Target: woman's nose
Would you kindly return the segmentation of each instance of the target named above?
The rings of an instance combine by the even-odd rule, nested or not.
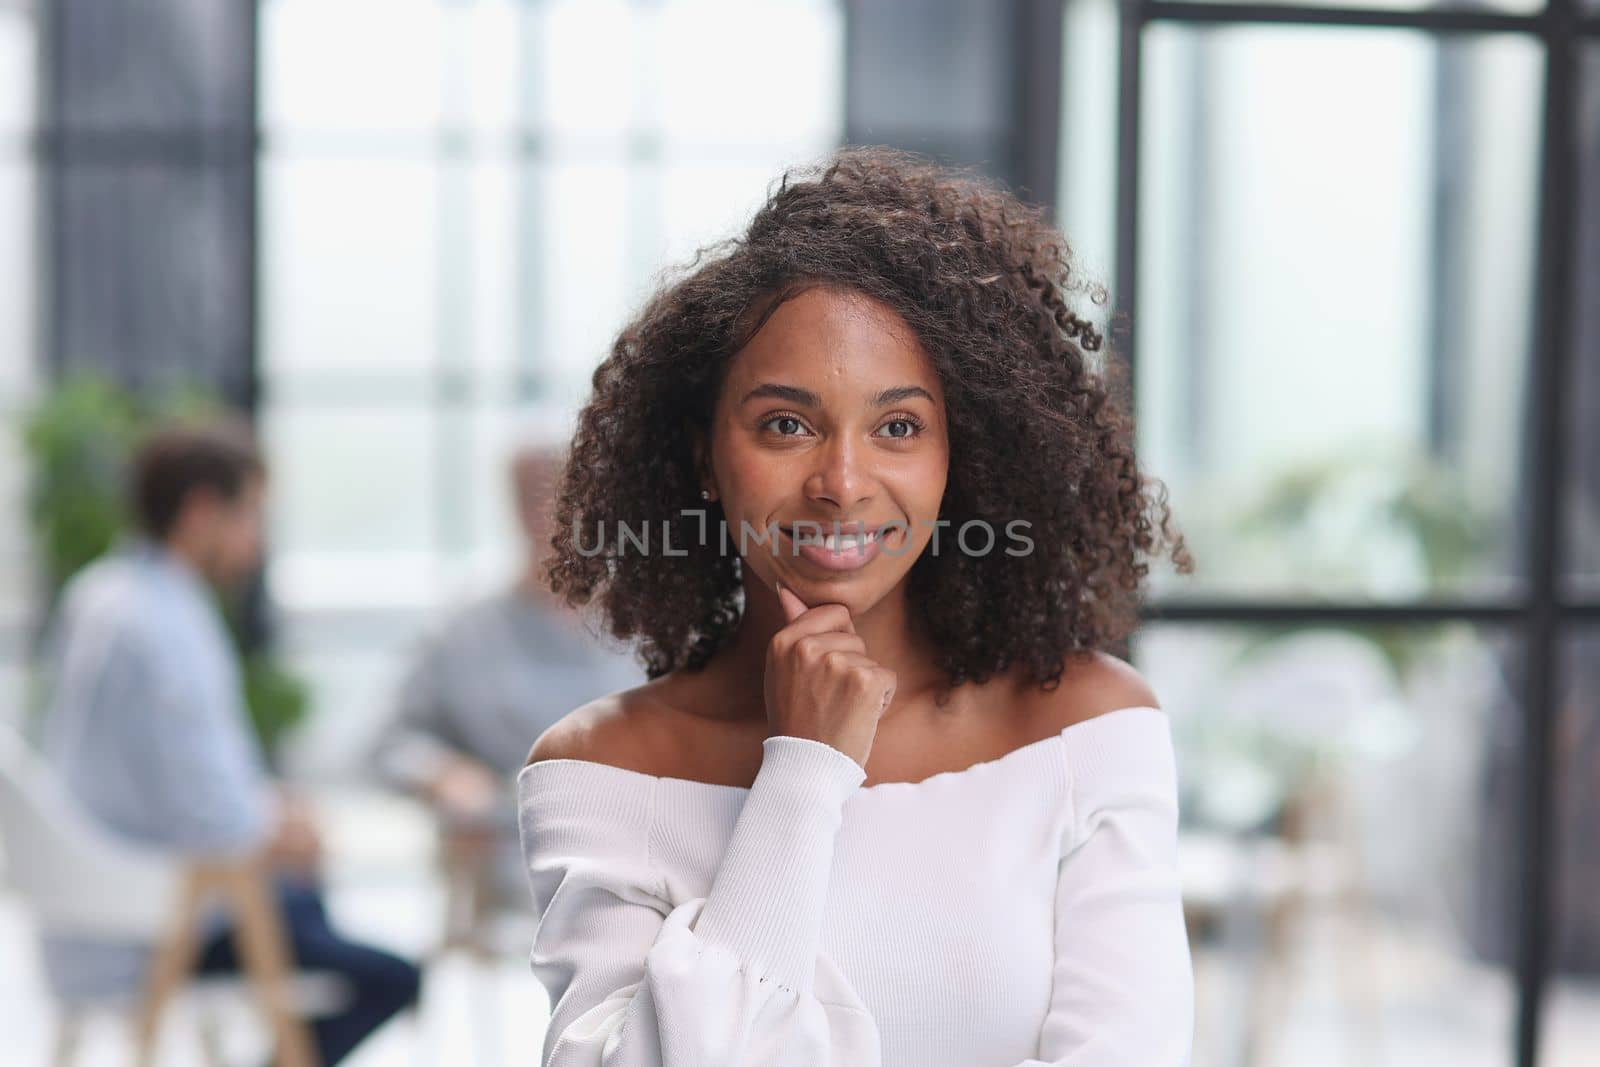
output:
[[[817,466],[807,483],[808,495],[816,500],[828,502],[839,508],[849,508],[870,497],[871,473],[865,467],[859,449],[855,443],[840,434],[817,451]]]

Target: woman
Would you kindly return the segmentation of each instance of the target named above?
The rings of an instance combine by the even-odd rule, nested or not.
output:
[[[1168,721],[1136,671],[1100,650],[1131,630],[1147,557],[1167,544],[1181,571],[1192,566],[1158,486],[1137,471],[1129,423],[1090,358],[1101,338],[1067,303],[1087,286],[1044,216],[986,182],[883,149],[845,149],[816,171],[786,175],[742,236],[705,251],[646,305],[596,372],[559,491],[549,584],[575,604],[597,603],[615,636],[636,640],[651,681],[576,709],[537,739],[518,781],[521,834],[539,923],[530,959],[554,1006],[543,1050],[546,1067],[674,1065],[1176,1067],[1190,1058],[1193,983],[1176,876],[1176,779]]]

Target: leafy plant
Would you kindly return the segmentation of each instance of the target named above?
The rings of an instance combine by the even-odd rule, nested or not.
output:
[[[252,723],[266,753],[271,757],[276,751],[278,741],[288,731],[304,719],[309,702],[309,689],[303,680],[285,668],[271,655],[258,651],[244,655],[241,673],[246,700]]]
[[[28,509],[35,541],[43,560],[49,603],[53,606],[64,584],[76,573],[109,550],[131,526],[125,502],[126,465],[133,446],[145,430],[164,420],[202,416],[226,410],[220,398],[202,388],[183,383],[154,398],[141,397],[101,374],[81,374],[65,379],[48,392],[24,421],[24,442],[33,466]],[[251,719],[264,750],[271,756],[283,734],[304,718],[309,702],[308,687],[264,650],[247,648],[240,622],[241,603],[219,594],[219,604],[241,658],[241,675]]]
[[[24,422],[24,440],[33,465],[28,509],[36,543],[42,555],[52,601],[69,577],[108,550],[127,523],[121,493],[126,458],[137,437],[142,420],[132,398],[106,379],[86,376],[63,385],[45,398]]]
[[[1227,573],[1245,575],[1265,589],[1298,593],[1313,604],[1334,588],[1378,600],[1407,599],[1458,586],[1482,571],[1494,530],[1456,472],[1406,449],[1366,445],[1344,448],[1321,458],[1285,465],[1255,493],[1215,492],[1214,557],[1223,556]],[[1415,726],[1401,700],[1382,698],[1377,684],[1350,702],[1358,719],[1303,730],[1304,706],[1286,707],[1283,715],[1240,713],[1236,685],[1314,640],[1328,643],[1324,656],[1343,651],[1345,664],[1361,663],[1354,646],[1335,646],[1337,634],[1363,642],[1380,658],[1367,674],[1386,673],[1396,693],[1430,645],[1450,637],[1450,627],[1311,620],[1253,623],[1210,650],[1226,679],[1207,714],[1192,717],[1178,736],[1191,772],[1189,816],[1236,829],[1264,829],[1275,823],[1298,793],[1352,757],[1390,754],[1415,742]],[[1337,687],[1308,678],[1306,691],[1327,696]],[[1359,737],[1361,752],[1350,751],[1352,737]]]
[[[1455,588],[1472,577],[1493,544],[1491,523],[1453,470],[1411,450],[1373,445],[1347,448],[1334,455],[1287,466],[1236,514],[1226,536],[1260,570],[1273,570],[1275,586],[1304,589],[1311,598],[1320,598],[1328,588],[1347,589],[1385,599],[1398,595],[1421,597],[1434,590]],[[1436,632],[1415,625],[1350,624],[1341,627],[1373,641],[1402,678]],[[1244,654],[1303,629],[1303,624],[1284,623],[1254,626],[1255,639]]]

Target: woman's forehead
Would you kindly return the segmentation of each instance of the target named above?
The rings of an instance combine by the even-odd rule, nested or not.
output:
[[[903,385],[919,384],[938,397],[936,371],[911,326],[889,306],[864,295],[820,287],[808,289],[784,302],[735,356],[728,377],[728,383],[794,379],[788,383],[818,392],[840,388],[873,393]],[[742,389],[733,399],[736,403],[746,394]]]

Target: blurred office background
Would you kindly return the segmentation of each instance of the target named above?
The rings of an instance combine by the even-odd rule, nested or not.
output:
[[[1149,620],[1128,651],[1176,718],[1185,791],[1185,875],[1199,988],[1196,1065],[1582,1065],[1600,1056],[1600,4],[1590,0],[1236,5],[1128,0],[261,0],[0,0],[0,720],[25,722],[46,549],[29,530],[27,420],[90,372],[143,396],[193,382],[254,413],[272,464],[270,559],[254,618],[310,703],[276,749],[284,773],[316,790],[328,819],[335,908],[353,929],[411,953],[437,944],[443,898],[426,817],[368,783],[362,753],[387,711],[406,652],[434,618],[514,570],[517,548],[502,466],[517,442],[561,433],[614,333],[662,268],[736,228],[783,169],[847,141],[897,144],[984,168],[1053,210],[1083,262],[1112,291],[1117,358],[1133,360],[1142,462],[1165,481],[1200,566],[1192,579],[1159,573]],[[515,937],[498,958],[438,959],[418,1018],[363,1049],[354,1063],[526,1063],[539,1047],[545,1002]],[[0,883],[0,1027],[15,1063],[45,1062],[52,1006],[33,966],[26,911]]]

